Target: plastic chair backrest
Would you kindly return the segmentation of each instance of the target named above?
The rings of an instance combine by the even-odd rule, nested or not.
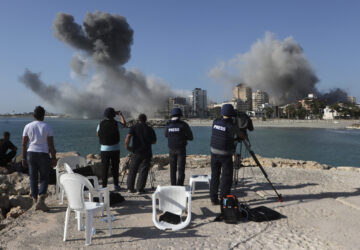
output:
[[[73,169],[77,169],[75,168],[86,166],[86,159],[84,157],[80,156],[65,156],[67,157],[60,158],[58,161],[57,166],[61,167],[64,163],[66,163]]]
[[[88,179],[81,175],[74,173],[65,173],[60,176],[60,182],[64,189],[67,197],[69,206],[71,209],[78,210],[83,210],[85,209],[84,200],[84,187],[87,187],[90,191],[90,192],[94,191],[94,189]]]
[[[166,211],[179,215],[183,214],[182,213],[186,208],[187,195],[185,186],[166,186],[164,187],[160,187],[159,192],[159,208],[160,210],[165,212]]]
[[[72,173],[73,174],[74,173],[71,167],[66,163],[64,163],[64,167],[67,173]]]

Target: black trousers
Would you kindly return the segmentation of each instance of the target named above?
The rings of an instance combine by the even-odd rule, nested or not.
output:
[[[6,153],[0,157],[0,166],[5,166],[3,167],[7,166],[8,163],[11,162],[12,158],[14,158],[16,154],[17,151],[15,150],[11,150],[10,152],[6,154]]]
[[[213,202],[218,199],[218,190],[220,184],[220,198],[230,193],[232,184],[233,174],[233,166],[232,155],[221,155],[211,154],[211,171],[210,194],[210,198]],[[219,178],[221,173],[221,179]]]
[[[127,181],[127,188],[130,190],[134,190],[135,181],[137,173],[139,173],[136,186],[137,191],[143,191],[146,185],[147,178],[150,167],[151,155],[134,154],[132,157]]]
[[[113,178],[114,185],[117,186],[119,185],[119,170],[120,156],[120,152],[119,150],[117,151],[101,151],[101,160],[103,165],[102,172],[102,186],[105,187],[107,186],[109,168],[110,164],[111,166],[111,170]]]
[[[186,156],[186,149],[169,149],[170,169],[170,175],[171,185],[175,185],[182,186],[184,185],[185,174]],[[176,180],[176,175],[178,171],[178,177]]]

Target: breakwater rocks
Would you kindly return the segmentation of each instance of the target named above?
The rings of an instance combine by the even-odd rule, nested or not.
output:
[[[167,120],[159,119],[155,119],[153,120],[148,120],[147,123],[149,126],[154,127],[154,128],[165,127]],[[133,126],[134,125],[139,121],[136,120],[130,120],[126,122],[126,126],[129,127]]]

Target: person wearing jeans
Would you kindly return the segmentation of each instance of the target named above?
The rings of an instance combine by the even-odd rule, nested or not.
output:
[[[49,180],[50,167],[56,165],[56,151],[54,146],[53,131],[49,124],[43,122],[45,114],[45,110],[42,106],[37,106],[34,111],[34,116],[35,120],[24,127],[22,142],[22,164],[25,168],[29,167],[31,194],[33,201],[33,208],[36,210],[41,210],[45,212],[49,210],[49,207],[44,203],[47,196],[47,191]],[[39,176],[40,178],[40,190],[38,187]],[[49,153],[52,155],[50,160]]]

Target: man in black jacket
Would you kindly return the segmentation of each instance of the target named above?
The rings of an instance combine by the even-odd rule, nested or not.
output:
[[[3,133],[3,139],[0,139],[0,166],[2,166],[6,167],[9,162],[15,157],[17,151],[17,147],[10,141],[10,133],[6,131],[6,132]],[[7,151],[10,149],[10,152]]]
[[[233,163],[232,156],[235,152],[235,136],[239,139],[246,139],[246,134],[234,123],[233,118],[235,115],[235,110],[231,104],[224,104],[221,110],[222,118],[214,120],[212,127],[211,145],[211,170],[210,193],[210,198],[213,205],[219,205],[218,190],[220,184],[220,198],[230,193],[233,175]],[[220,178],[220,173],[221,175],[221,181]]]
[[[111,163],[111,169],[113,177],[114,185],[115,190],[120,190],[119,181],[119,174],[120,152],[120,136],[119,129],[118,125],[126,126],[126,122],[121,112],[119,111],[116,112],[113,108],[110,107],[105,109],[104,114],[105,119],[101,121],[97,128],[97,136],[99,137],[99,141],[101,145],[101,158],[103,166],[102,171],[102,186],[105,187],[107,186],[109,167]],[[118,114],[121,118],[121,122],[116,121],[114,118]]]
[[[125,146],[127,150],[133,153],[130,166],[128,175],[127,184],[128,192],[135,192],[134,188],[137,172],[139,172],[136,188],[138,194],[146,193],[144,189],[146,185],[147,178],[150,167],[150,163],[152,156],[152,144],[156,144],[156,135],[154,130],[149,126],[146,123],[147,118],[145,114],[140,114],[138,118],[138,123],[131,127],[127,136],[125,140]],[[129,145],[132,138],[132,146]]]
[[[171,112],[171,120],[168,121],[164,131],[165,135],[168,139],[169,154],[170,164],[170,175],[171,185],[176,185],[183,186],[185,177],[186,153],[186,146],[188,140],[193,140],[193,135],[191,130],[188,124],[180,119],[182,112],[180,108],[173,108]],[[176,180],[176,174],[178,170],[178,177]]]

